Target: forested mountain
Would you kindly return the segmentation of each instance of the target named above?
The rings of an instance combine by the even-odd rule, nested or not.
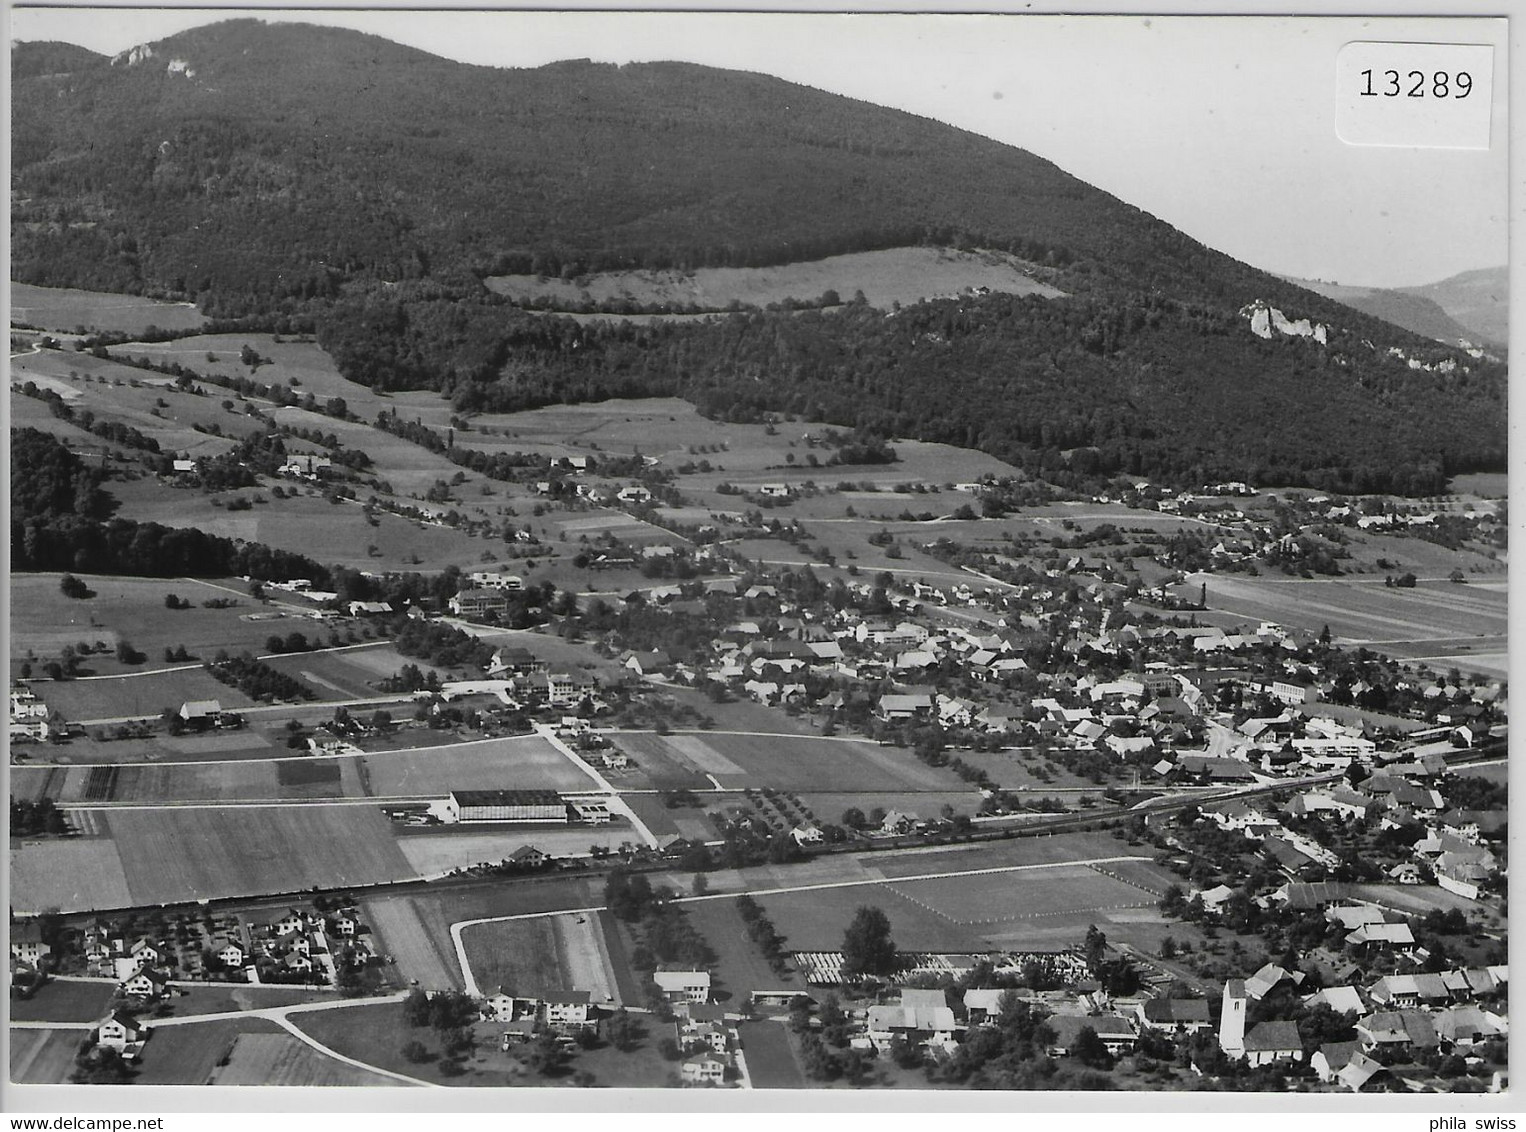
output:
[[[528,71],[466,66],[348,30],[241,20],[202,27],[110,60],[40,43],[13,50],[13,272],[24,281],[192,298],[210,315],[312,319],[347,376],[377,385],[444,389],[464,408],[678,391],[719,412],[808,407],[835,422],[892,421],[896,432],[967,442],[1042,466],[1069,449],[1095,448],[1097,469],[1162,474],[1191,462],[1249,478],[1257,466],[1286,468],[1289,479],[1333,485],[1339,467],[1391,468],[1397,482],[1414,483],[1503,459],[1503,369],[1456,356],[1467,372],[1405,369],[1448,360],[1439,346],[1239,263],[1030,154],[942,124],[764,76],[676,63],[618,66],[569,61]],[[521,312],[480,285],[484,274],[768,264],[919,243],[1004,249],[1034,263],[1071,298],[1014,302],[1001,296],[935,305],[913,317],[849,309],[826,315],[750,314],[712,325],[593,329]],[[1330,328],[1330,344],[1254,337],[1239,311],[1258,300]],[[1307,428],[1329,433],[1335,452],[1304,441]],[[951,326],[907,336],[922,318]]]

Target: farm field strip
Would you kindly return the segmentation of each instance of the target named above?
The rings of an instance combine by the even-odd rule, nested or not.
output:
[[[418,906],[413,897],[402,896],[387,898],[362,898],[362,911],[381,945],[383,953],[392,956],[398,971],[405,977],[430,990],[451,989],[459,985],[460,979],[451,962],[437,947],[434,938],[424,926]]]
[[[291,1034],[245,1033],[236,1038],[225,1065],[215,1069],[208,1083],[221,1086],[369,1086],[394,1087],[400,1083],[376,1073],[356,1069],[319,1053],[309,1045]]]
[[[1126,854],[1086,859],[977,868],[962,870],[918,873],[894,878],[877,877],[766,887],[747,885],[741,890],[675,898],[674,904],[694,904],[718,900],[733,900],[744,893],[759,899],[795,894],[868,887],[888,887],[920,881],[942,881],[973,877],[984,877],[1131,861],[1151,861],[1150,857]],[[506,914],[457,921],[449,926],[458,961],[466,978],[469,993],[479,993],[462,938],[465,931],[478,925],[533,920],[564,914],[588,915],[606,911],[602,905]]]

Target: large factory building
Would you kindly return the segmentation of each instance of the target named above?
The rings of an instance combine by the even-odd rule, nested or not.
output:
[[[553,790],[516,790],[458,790],[450,792],[445,805],[447,822],[526,822],[569,823],[569,805]]]

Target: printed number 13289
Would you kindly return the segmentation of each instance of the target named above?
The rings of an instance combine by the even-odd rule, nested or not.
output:
[[[1439,71],[1428,74],[1417,69],[1405,73],[1395,70],[1378,71],[1367,69],[1359,72],[1365,81],[1360,93],[1362,97],[1454,98],[1463,99],[1469,96],[1473,85],[1472,76],[1466,71],[1449,72]]]

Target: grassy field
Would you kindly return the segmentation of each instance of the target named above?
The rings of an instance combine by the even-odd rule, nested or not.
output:
[[[301,1030],[332,1050],[367,1064],[427,1081],[460,1087],[509,1085],[519,1083],[506,1069],[506,1058],[497,1049],[497,1028],[482,1023],[472,1027],[478,1039],[477,1053],[469,1060],[467,1073],[456,1077],[447,1077],[439,1072],[438,1061],[415,1065],[402,1056],[401,1049],[409,1040],[418,1039],[437,1054],[440,1043],[429,1028],[411,1029],[403,1022],[401,1006],[394,1004],[380,1004],[296,1015],[292,1020]]]
[[[63,840],[15,840],[11,842],[9,883],[11,909],[18,914],[35,914],[53,908],[66,912],[130,907],[136,903],[117,844],[108,838],[89,837]]]
[[[229,1055],[239,1037],[245,1034],[273,1034],[281,1032],[276,1023],[260,1018],[236,1018],[158,1028],[154,1030],[144,1047],[135,1084],[150,1085],[200,1085],[208,1083],[221,1060]]]
[[[230,609],[204,609],[200,603],[211,598],[232,598],[226,591],[194,581],[175,579],[135,579],[86,574],[83,579],[97,596],[83,600],[67,598],[59,590],[60,573],[24,574],[11,575],[11,653],[13,665],[33,654],[38,658],[56,657],[61,647],[101,641],[113,648],[124,638],[149,658],[142,666],[119,664],[113,653],[91,656],[85,665],[99,674],[133,672],[167,666],[160,656],[165,648],[182,645],[194,656],[209,660],[219,650],[264,652],[264,643],[270,635],[299,631],[312,638],[320,631],[314,623],[267,608],[247,597]],[[191,602],[191,608],[171,611],[165,607],[165,597],[171,593]]]
[[[116,987],[109,983],[61,981],[54,979],[45,984],[30,998],[18,998],[13,996],[10,1000],[10,1018],[15,1021],[79,1022],[95,1021],[105,1016],[107,1005],[114,995]]]
[[[486,993],[500,987],[511,994],[536,997],[573,990],[588,991],[594,1004],[614,1004],[620,997],[598,914],[583,913],[475,925],[463,930],[462,937],[477,985]]]
[[[33,684],[34,690],[50,708],[69,720],[78,722],[132,717],[157,716],[167,709],[177,709],[185,702],[193,700],[217,700],[225,711],[250,707],[254,702],[232,687],[218,682],[204,668],[149,673],[118,679],[52,681]]]
[[[321,805],[244,809],[200,809],[115,812],[104,818],[119,850],[135,904],[167,903],[209,898],[291,892],[318,886],[360,885],[409,878],[414,872],[394,840],[391,827],[379,810],[364,806]]]
[[[86,1036],[83,1031],[58,1029],[27,1029],[9,1028],[10,1058],[9,1080],[15,1084],[45,1085],[66,1083],[75,1066],[75,1057],[81,1042]]]
[[[507,860],[520,847],[533,846],[555,857],[586,856],[593,845],[616,849],[624,842],[637,840],[629,824],[559,827],[525,825],[520,827],[492,832],[428,832],[413,836],[399,836],[396,843],[418,875],[437,876],[454,869]]]
[[[455,922],[490,917],[595,906],[603,902],[584,880],[557,878],[542,882],[367,898],[363,904],[367,919],[382,942],[383,951],[394,956],[399,974],[431,989],[462,986],[449,927]]]
[[[1506,594],[1496,589],[1446,583],[1424,583],[1412,589],[1386,588],[1380,582],[1332,580],[1298,581],[1216,575],[1208,578],[1208,607],[1253,621],[1268,620],[1317,633],[1327,623],[1337,644],[1376,644],[1454,639],[1464,634],[1502,638],[1506,630]],[[1196,588],[1200,579],[1195,574],[1188,584]]]
[[[1105,833],[1066,833],[1053,836],[1013,839],[949,849],[932,849],[865,856],[859,859],[869,868],[890,879],[921,874],[1072,861],[1118,856],[1147,855],[1142,849],[1129,847],[1126,842]]]
[[[243,1033],[235,1040],[226,1065],[214,1069],[208,1084],[223,1086],[352,1086],[385,1087],[402,1086],[401,1082],[361,1070],[321,1054],[291,1034],[283,1033]]]
[[[933,792],[909,791],[894,792],[877,790],[832,792],[798,791],[800,802],[811,810],[818,822],[839,824],[848,807],[856,807],[868,815],[876,808],[893,809],[924,819],[940,818],[944,804],[951,806],[956,813],[974,814],[982,800],[980,794],[973,789],[962,791]]]
[[[889,919],[893,939],[901,949],[921,951],[964,951],[981,949],[978,930],[952,922],[900,895],[888,886],[864,886],[847,889],[828,889],[757,897],[759,902],[787,939],[790,951],[840,950],[846,929],[859,907],[879,907]]]
[[[753,1022],[744,1024],[739,1028],[739,1035],[753,1087],[763,1089],[806,1088],[808,1083],[792,1051],[787,1028],[783,1025],[771,1022]]]
[[[363,760],[371,794],[379,796],[426,795],[442,797],[452,789],[524,789],[539,788],[575,791],[593,788],[589,776],[539,736],[522,736],[410,751],[378,752],[367,755]]]
[[[871,785],[881,790],[905,790],[961,793],[962,782],[951,771],[922,765],[910,751],[864,742],[805,736],[712,733],[659,736],[666,760],[730,787],[764,786],[787,790],[846,791]],[[622,746],[631,736],[621,736]]]
[[[46,329],[70,332],[78,327],[139,333],[151,326],[172,330],[193,329],[202,325],[206,319],[192,304],[162,301],[135,296],[36,286],[12,281],[10,296],[11,320]]]
[[[1079,912],[1154,905],[1159,898],[1087,866],[1064,866],[1017,873],[894,883],[891,887],[899,895],[956,924],[981,926]]]
[[[757,945],[748,938],[745,924],[737,910],[735,900],[698,901],[684,906],[689,921],[717,954],[718,960],[713,970],[712,1000],[737,1007],[752,990],[789,988],[806,989],[803,980],[791,969],[781,976],[773,972]],[[776,920],[776,928],[785,935],[785,950],[790,948],[789,934],[793,925]]]
[[[372,928],[381,953],[393,957],[396,972],[404,982],[411,982],[430,990],[454,989],[461,986],[461,979],[447,933],[442,947],[438,938],[425,928],[415,898],[408,896],[367,898],[362,904],[363,915]]]
[[[871,305],[888,310],[894,303],[908,304],[982,287],[998,293],[1060,297],[1063,293],[1031,277],[1032,265],[1005,253],[926,247],[908,247],[832,256],[817,260],[760,268],[703,268],[690,272],[646,270],[598,273],[570,281],[524,274],[485,278],[488,288],[517,300],[545,297],[574,306],[585,296],[596,302],[629,299],[641,304],[669,303],[692,304],[706,310],[723,310],[732,302],[761,307],[787,298],[811,302],[830,289],[847,301],[860,290]]]

